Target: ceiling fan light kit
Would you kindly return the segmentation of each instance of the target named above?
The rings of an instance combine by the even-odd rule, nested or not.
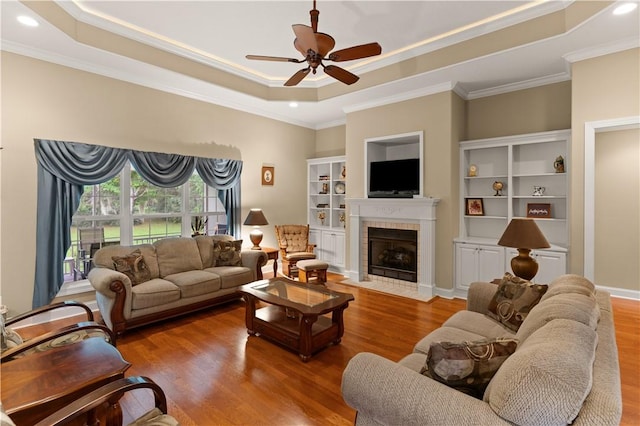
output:
[[[316,8],[316,1],[313,0],[313,8],[310,12],[312,26],[297,24],[292,25],[295,36],[294,47],[305,57],[301,59],[256,55],[246,55],[247,59],[254,60],[277,61],[298,63],[307,62],[307,67],[300,70],[285,82],[283,86],[295,86],[306,77],[309,73],[316,74],[317,69],[320,65],[328,75],[345,84],[349,85],[359,81],[358,76],[340,67],[333,65],[324,65],[323,61],[330,61],[337,62],[354,60],[379,55],[382,51],[381,46],[376,42],[355,46],[329,53],[335,47],[335,40],[332,36],[317,31],[319,12]]]

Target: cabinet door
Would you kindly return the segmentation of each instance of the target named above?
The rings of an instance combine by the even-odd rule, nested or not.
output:
[[[464,244],[456,244],[456,257],[455,261],[456,265],[456,288],[458,289],[467,290],[471,282],[477,281],[478,271],[478,249],[476,245]]]
[[[534,278],[534,282],[542,284],[549,284],[557,277],[566,273],[566,254],[561,252],[545,251],[535,251],[531,253],[538,263],[539,265],[539,269],[537,274]]]
[[[504,274],[505,270],[504,255],[504,249],[501,247],[480,245],[478,248],[478,272],[477,281],[489,282],[497,278],[501,278]]]

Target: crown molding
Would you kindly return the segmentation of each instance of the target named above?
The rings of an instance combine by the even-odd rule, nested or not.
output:
[[[566,72],[556,74],[514,83],[507,84],[491,88],[478,90],[469,92],[466,99],[469,100],[502,94],[522,90],[571,80],[571,75]]]
[[[595,58],[598,57],[623,51],[640,47],[640,40],[634,37],[621,40],[616,42],[603,44],[590,48],[577,51],[563,56],[564,59],[569,63],[573,63]]]
[[[346,113],[350,113],[404,101],[448,91],[453,91],[457,84],[453,82],[445,82],[445,83],[434,85],[420,89],[407,91],[365,102],[355,104],[343,107],[343,111]]]

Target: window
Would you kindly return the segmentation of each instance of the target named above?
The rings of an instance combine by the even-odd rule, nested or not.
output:
[[[162,238],[203,234],[226,233],[226,211],[217,196],[217,190],[206,185],[195,171],[188,182],[181,186],[172,188],[164,188],[158,187],[142,179],[136,170],[129,165],[117,177],[98,185],[86,186],[78,209],[74,215],[71,230],[72,243],[66,258],[64,267],[65,281],[71,281],[85,278],[91,267],[91,259],[96,250],[107,244],[133,245],[153,242]]]

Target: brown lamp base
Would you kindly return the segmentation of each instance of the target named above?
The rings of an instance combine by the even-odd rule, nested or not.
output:
[[[515,275],[526,280],[531,281],[537,273],[539,266],[537,262],[529,256],[531,249],[517,249],[519,254],[511,260],[511,267]]]
[[[259,245],[263,238],[263,234],[261,231],[257,230],[253,230],[250,234],[250,239],[253,244],[252,250],[261,250],[261,249]]]

